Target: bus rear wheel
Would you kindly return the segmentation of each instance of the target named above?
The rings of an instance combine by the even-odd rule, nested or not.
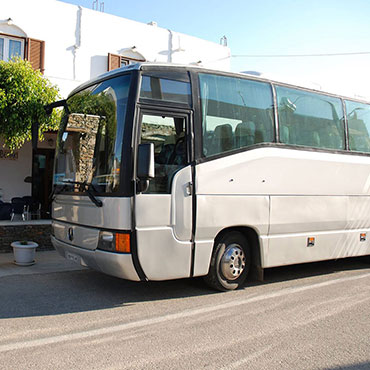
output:
[[[221,291],[234,290],[241,286],[244,282],[250,269],[251,255],[247,239],[240,232],[234,231],[223,235],[215,243],[214,249],[212,254],[209,272],[207,276],[205,276],[205,282],[211,287]]]

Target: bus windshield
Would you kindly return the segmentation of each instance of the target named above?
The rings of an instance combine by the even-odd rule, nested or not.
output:
[[[63,114],[58,136],[55,166],[54,185],[61,186],[58,192],[76,192],[93,191],[97,193],[112,193],[118,191],[120,183],[120,167],[122,159],[122,145],[125,126],[125,120],[131,77],[130,75],[124,75],[99,83],[79,92],[68,99]]]

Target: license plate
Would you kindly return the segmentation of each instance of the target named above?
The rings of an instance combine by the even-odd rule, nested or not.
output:
[[[68,252],[66,252],[65,256],[67,257],[65,258],[79,264],[81,259],[81,257],[75,254]]]

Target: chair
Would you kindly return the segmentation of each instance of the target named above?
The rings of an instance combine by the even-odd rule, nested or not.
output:
[[[24,221],[26,220],[27,210],[28,208],[26,203],[22,198],[18,197],[15,197],[11,199],[12,212],[11,213],[11,221],[12,221],[18,216]]]
[[[214,154],[216,154],[226,152],[233,149],[233,139],[232,126],[229,124],[224,124],[216,126],[214,133],[214,138],[213,142],[214,146]]]
[[[11,218],[12,209],[12,205],[9,203],[7,203],[1,202],[0,207],[0,220],[10,220]]]
[[[255,142],[255,138],[256,126],[254,122],[250,121],[248,122],[242,122],[237,125],[235,131],[235,140],[236,148],[240,148],[250,146],[254,144]]]
[[[349,130],[350,144],[350,149],[357,151],[370,152],[370,141],[368,132],[364,121],[360,119],[354,118],[350,118],[348,121]]]
[[[31,220],[35,218],[36,219],[40,219],[41,217],[41,205],[36,199],[31,196],[24,196],[21,198],[25,201],[27,208],[27,212],[26,216],[27,220]]]

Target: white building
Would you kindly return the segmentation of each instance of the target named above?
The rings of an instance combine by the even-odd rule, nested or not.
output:
[[[169,62],[185,64],[198,64],[210,68],[230,70],[230,49],[224,46],[157,26],[155,22],[145,24],[54,0],[3,0],[0,9],[0,59],[6,60],[14,54],[19,54],[30,61],[35,69],[40,69],[52,83],[58,85],[62,97],[66,98],[70,91],[81,83],[107,71],[123,65],[140,61],[148,61]],[[0,173],[8,175],[0,177],[0,195],[3,201],[10,201],[12,197],[30,195],[39,199],[45,211],[48,203],[47,196],[50,191],[52,166],[55,144],[55,134],[46,134],[46,140],[40,144],[38,150],[32,150],[31,144],[27,143],[12,157],[4,156],[4,148],[0,147]],[[23,181],[27,177],[32,177],[32,183]]]

